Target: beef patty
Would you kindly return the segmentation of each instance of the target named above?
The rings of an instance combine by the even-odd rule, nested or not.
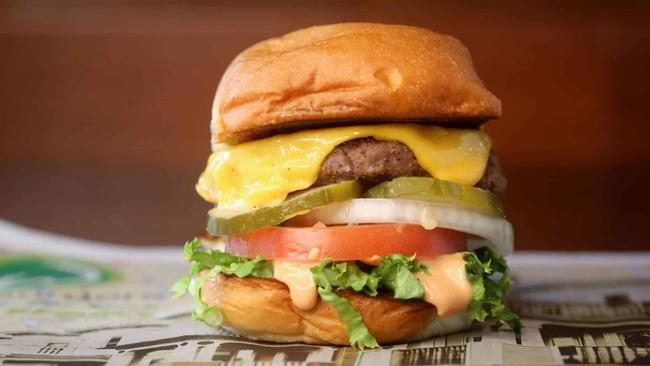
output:
[[[359,180],[365,183],[373,184],[403,176],[430,176],[418,163],[412,151],[405,144],[395,141],[378,141],[371,137],[349,141],[337,146],[326,158],[323,163],[315,185],[323,185],[351,179]],[[495,154],[491,151],[484,175],[475,187],[486,189],[498,194],[504,194],[507,183]]]

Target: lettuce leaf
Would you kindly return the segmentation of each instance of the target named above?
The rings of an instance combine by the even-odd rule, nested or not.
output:
[[[183,276],[182,278],[177,281],[170,287],[169,291],[173,293],[173,298],[179,298],[183,296],[187,293],[188,288],[191,277],[189,276]]]
[[[415,256],[409,257],[397,254],[391,254],[383,257],[381,264],[372,270],[371,275],[377,277],[382,288],[390,289],[394,294],[393,298],[406,300],[411,299],[422,299],[424,296],[424,289],[420,282],[413,273],[426,271],[426,267],[415,260]]]
[[[214,327],[219,326],[223,320],[223,316],[216,306],[210,306],[201,300],[201,289],[206,282],[221,273],[228,275],[234,275],[241,278],[247,276],[268,278],[273,277],[273,268],[272,263],[259,256],[253,259],[231,255],[223,252],[210,250],[199,250],[201,242],[197,237],[185,244],[183,254],[185,259],[191,262],[191,274],[183,277],[171,286],[170,290],[175,298],[190,294],[194,299],[196,306],[192,313],[192,319],[200,321]]]
[[[377,296],[379,289],[386,289],[393,292],[393,297],[399,299],[421,299],[424,295],[424,289],[413,273],[427,270],[425,266],[415,261],[415,256],[409,257],[397,254],[384,256],[380,265],[376,267],[369,273],[363,272],[355,262],[335,262],[329,259],[322,260],[318,266],[311,269],[314,280],[317,286],[320,297],[335,308],[340,318],[346,325],[351,346],[361,349],[378,347],[377,341],[371,334],[363,322],[360,313],[345,299],[335,294],[332,290],[351,290],[357,292],[364,292],[370,296]]]
[[[496,255],[488,247],[483,247],[471,252],[466,252],[464,256],[466,263],[466,271],[468,280],[472,287],[472,300],[467,312],[471,319],[482,322],[489,316],[496,320],[495,329],[497,329],[505,323],[515,332],[520,332],[521,328],[521,322],[520,318],[505,306],[504,299],[512,284],[507,263],[504,258]]]
[[[318,292],[321,299],[331,305],[337,312],[340,318],[346,325],[349,341],[351,346],[361,349],[368,348],[378,348],[379,345],[364,323],[360,314],[352,305],[348,300],[333,293],[333,283],[339,289],[347,288],[352,289],[356,287],[360,291],[368,284],[368,280],[370,276],[363,272],[353,263],[341,263],[335,264],[330,260],[323,260],[319,265],[311,269]]]
[[[312,268],[312,275],[320,277],[322,281],[327,281],[331,287],[337,290],[352,290],[358,292],[364,292],[370,296],[377,296],[379,289],[390,290],[396,299],[421,299],[424,295],[424,289],[414,273],[426,271],[426,267],[415,260],[415,256],[409,257],[397,254],[383,256],[381,264],[367,273],[360,269],[356,262],[335,262],[330,259],[322,260],[317,267]]]
[[[378,292],[379,278],[364,272],[353,262],[335,262],[329,259],[320,261],[319,265],[311,269],[312,274],[317,285],[320,283],[329,285],[329,286],[338,290],[352,290],[358,292],[364,292],[371,296],[376,296]]]
[[[236,256],[219,251],[211,250],[198,250],[201,243],[197,237],[186,243],[184,247],[184,258],[192,263],[191,275],[196,276],[205,270],[210,270],[215,275],[221,273],[228,275],[235,275],[241,278],[249,276],[269,278],[273,276],[273,265],[260,256],[252,259],[244,257]]]

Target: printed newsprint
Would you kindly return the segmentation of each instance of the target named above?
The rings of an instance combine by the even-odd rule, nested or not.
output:
[[[510,304],[524,319],[522,332],[518,336],[506,328],[495,332],[488,326],[477,326],[468,331],[415,343],[394,345],[378,350],[360,351],[343,347],[328,347],[300,344],[278,345],[239,338],[223,330],[213,329],[189,319],[189,312],[193,306],[190,299],[172,300],[166,289],[187,271],[180,249],[140,249],[114,246],[48,234],[0,221],[0,365],[241,365],[442,365],[471,364],[481,365],[650,364],[650,253],[627,254],[527,253],[513,255],[509,259],[517,282],[512,292]]]

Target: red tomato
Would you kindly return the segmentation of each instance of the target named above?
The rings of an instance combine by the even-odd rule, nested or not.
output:
[[[466,243],[466,234],[452,230],[439,228],[432,230],[427,230],[418,225],[390,224],[318,227],[269,227],[236,236],[231,236],[227,241],[226,252],[235,255],[249,257],[261,256],[273,259],[319,259],[328,258],[340,261],[368,259],[376,255],[401,254],[409,256],[416,254],[420,258],[428,258],[467,250]]]

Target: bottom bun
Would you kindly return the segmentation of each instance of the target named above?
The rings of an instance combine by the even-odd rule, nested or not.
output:
[[[346,325],[341,320],[333,307],[319,299],[315,307],[307,311],[297,309],[292,302],[286,285],[273,279],[245,278],[221,275],[205,283],[201,291],[202,300],[209,305],[216,305],[224,315],[223,326],[231,331],[253,339],[284,343],[297,342],[317,344],[349,345]],[[452,333],[466,328],[472,323],[463,311],[449,317],[437,317],[436,308],[427,302],[399,300],[381,296],[373,297],[350,291],[343,291],[336,293],[347,299],[360,313],[371,334],[382,344],[420,340],[437,335]]]

